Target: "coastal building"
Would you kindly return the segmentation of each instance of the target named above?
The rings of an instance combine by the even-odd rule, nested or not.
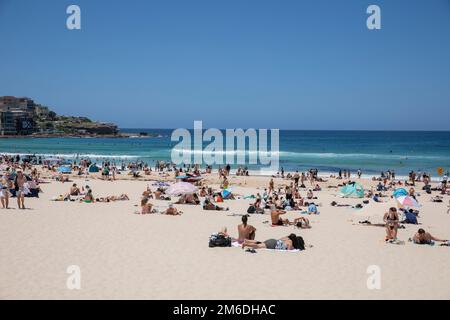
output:
[[[6,111],[0,111],[0,135],[12,135],[16,134],[16,124],[13,115],[14,114],[10,111],[4,110]]]
[[[94,122],[85,117],[63,116],[59,116],[47,107],[36,103],[34,100],[26,97],[2,96],[0,99],[0,135],[27,135],[41,133],[57,134],[58,132],[63,134],[96,135],[117,135],[118,129],[115,124]]]

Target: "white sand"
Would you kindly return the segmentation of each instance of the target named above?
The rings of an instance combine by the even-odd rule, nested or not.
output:
[[[313,228],[309,230],[299,230],[293,227],[273,227],[262,222],[271,219],[268,215],[252,215],[248,221],[257,228],[256,239],[261,240],[283,237],[292,232],[302,235],[307,243],[314,247],[298,253],[260,251],[256,254],[245,253],[241,248],[208,248],[208,235],[227,225],[230,235],[237,236],[236,227],[242,217],[229,215],[245,213],[249,200],[226,201],[225,206],[231,207],[229,212],[204,211],[198,206],[176,205],[186,213],[182,216],[144,215],[133,214],[147,183],[143,181],[107,181],[75,179],[79,185],[90,184],[96,196],[128,194],[132,200],[107,203],[51,202],[48,198],[67,192],[71,184],[54,182],[40,185],[45,190],[40,199],[25,199],[30,210],[0,210],[0,299],[262,299],[450,299],[450,248],[437,246],[391,245],[384,243],[385,228],[353,225],[366,218],[352,208],[334,208],[329,205],[332,200],[342,203],[357,204],[362,200],[336,198],[336,188],[315,193],[323,205],[318,216],[310,216]],[[428,195],[422,192],[419,200],[422,205],[420,226],[440,238],[450,238],[450,215],[446,213],[449,197],[445,196],[443,203],[431,203]],[[241,178],[231,177],[231,184],[245,183],[245,187],[234,186],[234,192],[247,195],[257,192],[255,185],[267,186],[267,178],[259,177]],[[81,290],[69,290],[65,284],[69,275],[65,272],[69,265],[78,265],[81,269]],[[381,269],[381,290],[368,290],[366,283],[369,276],[366,271],[369,265],[378,265]],[[394,204],[394,199],[387,203],[371,203],[363,209],[368,215],[381,214]],[[399,229],[399,238],[406,241],[417,230],[417,226],[408,225],[406,229]],[[152,201],[157,206],[168,206],[166,201]],[[299,212],[288,212],[289,219],[299,216]],[[16,199],[11,199],[11,207],[17,208]],[[381,222],[382,216],[377,216],[371,222]],[[276,183],[287,183],[277,178]]]

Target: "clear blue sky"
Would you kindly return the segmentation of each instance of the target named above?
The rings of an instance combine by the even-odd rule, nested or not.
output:
[[[205,127],[234,128],[242,127],[294,129],[427,129],[450,130],[450,0],[444,0],[370,0],[282,0],[140,0],[118,1],[95,0],[0,0],[0,95],[28,96],[62,114],[89,116],[95,120],[112,121],[123,127],[158,128],[193,127],[193,120],[203,120]],[[66,30],[66,7],[71,4],[80,5],[82,12],[82,31]],[[370,32],[366,26],[366,8],[371,4],[380,5],[382,12],[382,30]]]

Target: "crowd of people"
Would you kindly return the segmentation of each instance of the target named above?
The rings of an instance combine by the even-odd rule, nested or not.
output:
[[[322,190],[320,183],[325,182],[324,178],[319,176],[317,169],[311,169],[305,172],[290,172],[286,175],[282,167],[280,171],[271,178],[262,195],[258,192],[253,196],[254,200],[250,202],[247,213],[242,216],[242,223],[237,226],[238,236],[234,241],[251,250],[264,248],[285,250],[298,249],[303,239],[293,234],[281,239],[270,239],[261,242],[255,240],[256,228],[248,223],[249,216],[253,214],[269,214],[271,226],[295,226],[301,229],[308,229],[312,227],[307,215],[318,215],[320,205],[317,194]],[[26,197],[38,197],[42,192],[39,166],[53,174],[54,180],[64,183],[70,181],[68,174],[58,171],[62,163],[51,163],[39,158],[22,158],[18,156],[2,155],[0,159],[3,173],[0,180],[0,196],[2,208],[10,208],[10,198],[16,198],[18,209],[25,209]],[[235,199],[235,195],[230,192],[225,196],[221,191],[229,188],[230,164],[218,169],[220,180],[220,190],[215,190],[210,186],[202,184],[201,179],[195,179],[191,182],[199,186],[198,192],[183,194],[172,201],[172,196],[165,193],[167,186],[158,186],[153,191],[149,185],[142,195],[139,214],[150,214],[157,213],[176,216],[184,213],[174,205],[198,205],[205,211],[228,211],[230,207],[222,206],[224,200]],[[394,170],[388,170],[373,178],[378,184],[363,195],[377,203],[383,203],[389,197],[386,193],[399,187],[408,186],[408,196],[418,201],[418,192],[414,189],[419,181],[423,184],[422,190],[429,194],[433,191],[440,192],[431,201],[443,202],[443,195],[450,194],[448,184],[448,172],[444,174],[438,184],[432,187],[430,174],[411,171],[405,181],[397,180]],[[148,164],[139,161],[119,164],[104,160],[99,167],[99,177],[104,180],[116,180],[118,175],[128,171],[134,175],[143,170],[146,175],[153,171],[176,178],[188,179],[211,173],[212,169],[209,165],[203,172],[198,165],[186,165],[178,167],[171,163],[158,161],[153,169]],[[56,201],[78,201],[86,203],[104,203],[131,200],[127,194],[103,196],[94,196],[93,190],[88,185],[80,187],[74,182],[66,193],[52,199]],[[385,241],[390,242],[398,240],[398,230],[403,221],[398,214],[409,214],[419,217],[419,210],[392,207],[384,214],[383,221],[386,231]],[[65,164],[75,176],[90,175],[90,167],[97,164],[85,158],[77,163]],[[422,228],[411,238],[412,242],[420,244],[439,242],[448,242],[431,235]],[[337,187],[352,183],[350,169],[339,170],[338,176],[331,175],[330,177],[342,182]],[[305,215],[290,220],[284,217],[290,211],[299,211]],[[168,201],[168,205],[161,209],[151,203],[151,199]],[[236,175],[249,176],[248,167],[238,167]],[[288,181],[279,186],[274,183],[277,177]],[[361,178],[362,170],[357,169],[356,178]],[[225,227],[219,234],[228,236]],[[348,206],[334,202],[333,206]]]

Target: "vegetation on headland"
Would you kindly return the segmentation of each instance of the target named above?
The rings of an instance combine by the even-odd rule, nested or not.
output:
[[[25,97],[21,98],[10,96],[2,96],[0,99],[0,137],[7,137],[87,137],[156,137],[157,135],[142,133],[136,134],[120,133],[117,125],[112,123],[106,123],[94,121],[86,117],[74,116],[67,116],[59,115],[45,106],[35,103],[34,100]]]

